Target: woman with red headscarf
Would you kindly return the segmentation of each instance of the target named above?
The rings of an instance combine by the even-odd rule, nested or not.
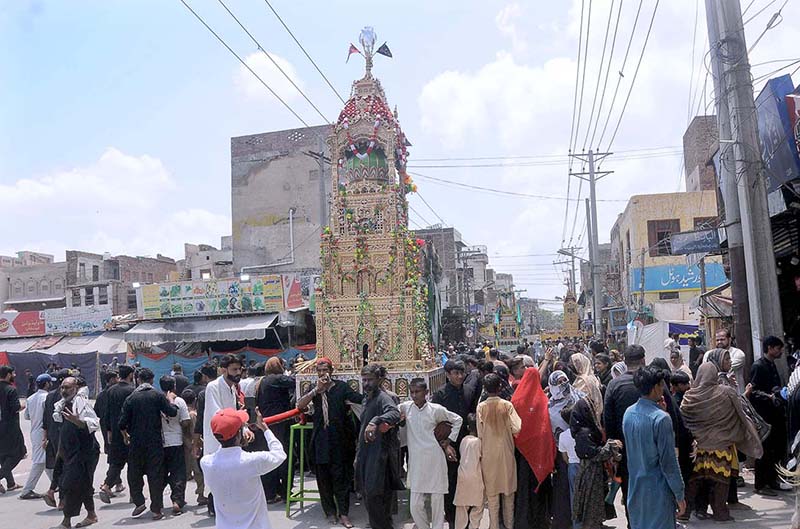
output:
[[[522,421],[521,432],[515,437],[518,483],[515,504],[514,529],[535,527],[545,529],[550,527],[549,507],[550,475],[554,467],[556,448],[551,426],[548,406],[549,402],[542,388],[539,371],[534,367],[529,367],[525,372],[511,400],[512,404]]]

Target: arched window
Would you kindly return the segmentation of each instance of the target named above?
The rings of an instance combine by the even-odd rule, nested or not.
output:
[[[48,280],[44,279],[40,282],[40,294],[43,295],[49,295],[50,293],[50,284]]]
[[[14,282],[13,292],[14,298],[18,298],[23,297],[24,293],[24,285],[22,281],[18,280]]]
[[[29,282],[28,280],[26,294],[29,297],[34,296],[36,293],[36,284],[37,283],[32,280],[30,280]]]
[[[53,282],[53,293],[57,295],[63,293],[64,288],[63,283],[61,279],[55,279]]]

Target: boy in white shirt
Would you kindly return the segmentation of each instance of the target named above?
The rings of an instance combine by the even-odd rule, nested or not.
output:
[[[398,406],[407,431],[409,459],[408,464],[408,484],[410,491],[410,511],[418,529],[442,529],[444,525],[444,496],[448,490],[447,461],[456,461],[456,452],[451,443],[456,441],[462,424],[462,419],[458,414],[448,411],[445,407],[427,401],[426,397],[428,389],[426,381],[421,378],[415,378],[410,383],[411,402],[403,402]],[[438,441],[434,432],[440,423],[449,423],[451,427],[449,437]],[[430,495],[431,511],[430,522],[425,509],[425,495]]]
[[[186,402],[180,397],[176,396],[173,403],[179,409],[176,417],[167,417],[162,414],[162,429],[164,452],[165,485],[170,485],[170,497],[173,503],[172,510],[174,515],[180,515],[185,504],[186,474],[186,467],[184,447],[191,442],[191,434],[190,430],[191,420]],[[164,393],[175,392],[176,386],[176,380],[174,376],[165,375],[160,378],[159,383],[161,389]]]

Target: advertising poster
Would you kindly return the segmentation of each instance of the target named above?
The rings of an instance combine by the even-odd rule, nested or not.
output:
[[[43,311],[46,330],[46,334],[75,334],[99,332],[110,328],[112,320],[112,309],[110,305],[101,306],[73,307],[54,309],[47,309]]]
[[[0,313],[0,337],[11,337],[40,336],[45,334],[45,322],[43,313],[40,311],[27,311],[23,312],[6,312]]]
[[[272,313],[284,310],[284,297],[281,275],[252,276],[249,281],[243,282],[236,278],[221,280],[197,281],[186,281],[144,286],[141,296],[142,314],[147,318],[176,318],[244,313]]]
[[[303,307],[302,288],[300,278],[294,274],[284,274],[282,277],[283,284],[284,304],[285,309],[295,309]]]

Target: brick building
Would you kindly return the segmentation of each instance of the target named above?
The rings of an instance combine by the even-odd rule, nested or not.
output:
[[[173,259],[158,254],[156,258],[146,257],[116,256],[71,250],[66,252],[66,281],[67,285],[66,306],[70,307],[111,305],[113,315],[135,313],[137,309],[134,283],[144,284],[155,283],[177,278],[177,265]]]
[[[716,190],[716,180],[715,171],[712,161],[712,157],[719,147],[717,116],[711,115],[709,116],[696,116],[692,121],[683,136],[683,142],[686,188],[686,192]]]

